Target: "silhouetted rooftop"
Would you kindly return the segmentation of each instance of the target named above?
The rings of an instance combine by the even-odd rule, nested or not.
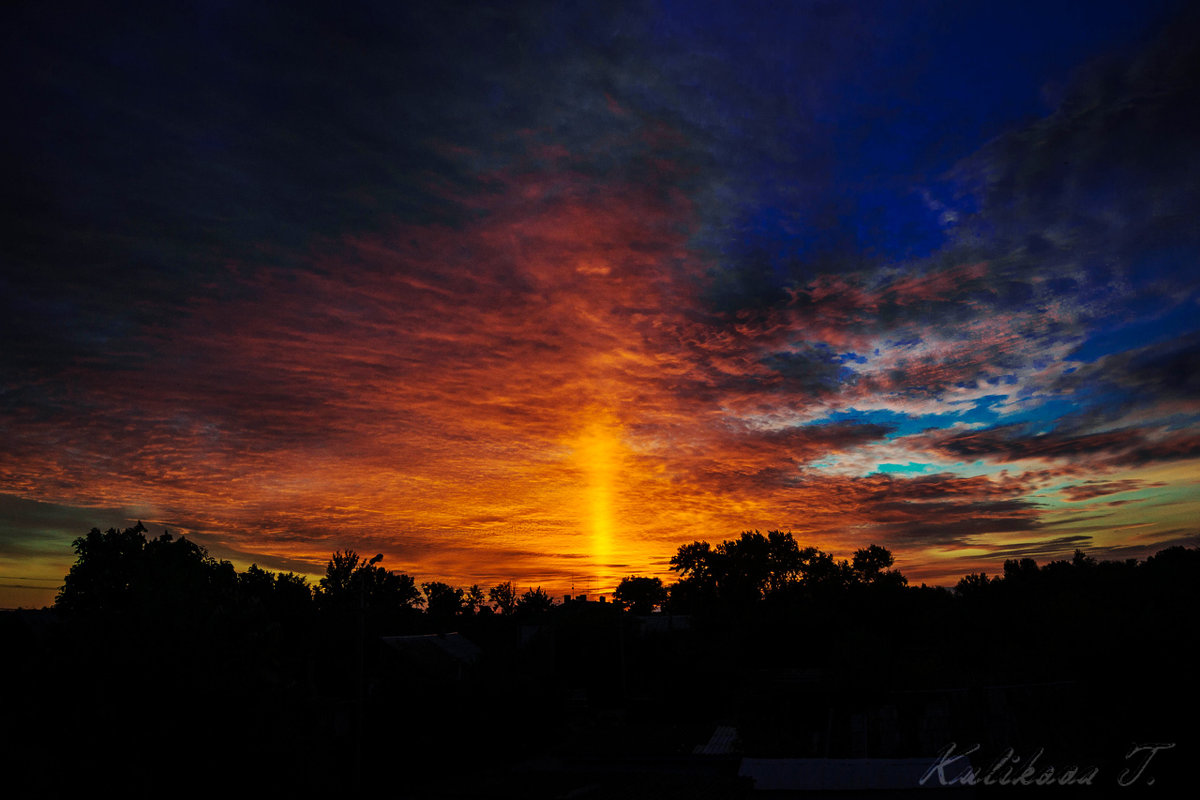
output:
[[[448,667],[454,669],[461,678],[463,668],[477,661],[482,652],[480,648],[458,632],[443,634],[415,635],[381,637],[382,641],[389,645],[403,657],[422,669],[432,674],[444,672]]]

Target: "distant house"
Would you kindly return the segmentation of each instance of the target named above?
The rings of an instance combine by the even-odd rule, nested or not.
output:
[[[455,633],[380,637],[390,649],[394,662],[398,662],[401,667],[415,672],[430,680],[443,680],[462,681],[467,675],[470,668],[482,655],[481,649],[461,634]]]
[[[716,756],[732,755],[737,750],[737,730],[734,726],[718,725],[707,743],[696,745],[692,752],[697,755]]]
[[[938,787],[953,795],[963,787],[943,787],[931,770],[937,758],[877,759],[860,758],[840,759],[789,759],[743,758],[737,775],[752,780],[756,791],[811,793],[816,792],[846,792],[865,793],[855,796],[868,796],[872,792],[921,791]],[[957,756],[943,763],[943,773],[952,777],[972,768],[966,756]]]

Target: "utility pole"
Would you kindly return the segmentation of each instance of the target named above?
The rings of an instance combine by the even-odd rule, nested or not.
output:
[[[355,773],[358,790],[362,788],[362,760],[363,738],[365,723],[365,649],[366,627],[366,581],[372,567],[383,559],[383,554],[377,554],[359,568],[361,575],[359,580],[360,588],[358,667],[358,683],[355,760]]]

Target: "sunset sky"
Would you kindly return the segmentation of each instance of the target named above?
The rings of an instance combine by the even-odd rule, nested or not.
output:
[[[185,534],[234,564],[319,575],[335,548],[385,554],[383,566],[429,580],[608,593],[623,575],[662,575],[679,544],[777,528],[843,558],[871,542],[891,548],[910,582],[952,585],[967,571],[999,571],[1005,558],[1141,558],[1169,545],[1200,542],[1200,17],[1184,2],[662,2],[350,4],[165,3],[121,14],[109,4],[26,2],[4,7],[3,246],[0,268],[0,607],[49,604],[74,558],[70,541],[92,529],[133,525]]]

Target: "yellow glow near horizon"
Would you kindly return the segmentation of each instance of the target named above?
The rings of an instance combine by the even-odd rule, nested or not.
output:
[[[577,464],[586,479],[586,493],[590,514],[589,525],[592,535],[591,553],[596,577],[603,578],[608,563],[613,559],[616,531],[616,516],[615,511],[617,487],[621,461],[619,428],[608,420],[601,420],[590,424],[575,443],[574,453]]]

